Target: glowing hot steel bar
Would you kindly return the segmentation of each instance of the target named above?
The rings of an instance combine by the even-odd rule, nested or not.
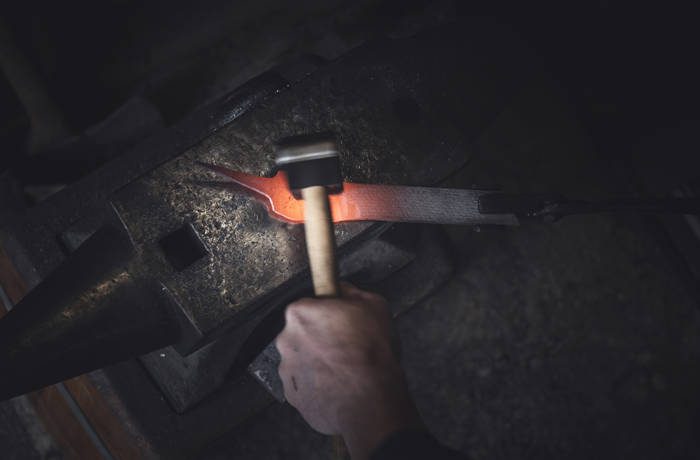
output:
[[[342,193],[329,196],[333,222],[368,221],[405,222],[455,224],[475,224],[518,225],[518,220],[513,214],[480,214],[478,203],[479,197],[490,192],[474,190],[350,183],[344,182]],[[203,164],[201,165],[226,177],[228,181],[217,184],[252,196],[263,204],[274,218],[290,223],[303,223],[304,202],[295,198],[288,188],[284,172],[280,171],[274,177],[266,178],[232,170],[217,165]]]

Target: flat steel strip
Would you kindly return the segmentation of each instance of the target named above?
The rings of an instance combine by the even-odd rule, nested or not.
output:
[[[357,220],[470,225],[518,225],[518,218],[512,214],[482,214],[479,210],[479,197],[492,192],[478,190],[384,185],[346,183],[342,194],[330,197],[334,214],[337,210],[347,220]]]
[[[494,192],[480,190],[353,183],[345,182],[341,193],[330,195],[329,200],[334,222],[372,221],[475,225],[518,225],[518,218],[513,214],[482,214],[479,209],[479,199],[482,195]],[[270,178],[256,176],[214,165],[199,163],[203,166],[232,181],[218,184],[224,186],[228,184],[232,190],[246,193],[263,203],[273,217],[292,223],[303,223],[303,201],[296,199],[289,190],[283,171]],[[199,183],[208,186],[216,185],[216,182]]]

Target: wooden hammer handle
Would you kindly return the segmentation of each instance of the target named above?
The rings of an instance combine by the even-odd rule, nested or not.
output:
[[[305,236],[314,291],[317,297],[336,297],[340,295],[335,249],[335,240],[331,215],[327,192],[324,186],[312,186],[300,190],[304,201]]]
[[[335,248],[335,239],[331,213],[326,189],[322,186],[312,186],[300,190],[304,201],[305,236],[314,291],[316,297],[336,297],[340,295]],[[333,435],[332,442],[332,460],[344,460],[350,457],[342,437]]]

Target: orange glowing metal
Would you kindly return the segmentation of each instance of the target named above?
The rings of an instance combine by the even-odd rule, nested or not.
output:
[[[370,221],[460,224],[486,224],[517,225],[517,218],[511,214],[482,214],[479,210],[479,198],[485,191],[392,185],[366,184],[343,182],[343,192],[329,195],[329,200],[333,222]],[[205,167],[225,177],[227,182],[201,183],[209,186],[224,187],[253,196],[265,206],[272,217],[285,222],[297,224],[304,222],[304,201],[296,198],[289,189],[285,173],[281,171],[272,177],[266,178],[228,169],[221,166],[199,163]]]
[[[209,168],[231,179],[233,187],[254,197],[266,207],[270,215],[280,220],[290,223],[304,223],[304,202],[300,199],[296,199],[289,189],[285,172],[281,171],[274,176],[269,178],[257,176],[213,165],[205,165]],[[345,182],[342,193],[330,195],[329,199],[333,222],[343,222],[364,220],[357,207],[348,202],[347,198],[357,186],[354,184]]]

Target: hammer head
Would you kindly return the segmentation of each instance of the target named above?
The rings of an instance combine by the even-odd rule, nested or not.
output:
[[[308,135],[286,138],[278,143],[276,165],[286,172],[289,186],[293,193],[297,193],[301,189],[312,186],[325,186],[330,194],[342,191],[342,182],[337,145],[334,138],[329,135]]]

